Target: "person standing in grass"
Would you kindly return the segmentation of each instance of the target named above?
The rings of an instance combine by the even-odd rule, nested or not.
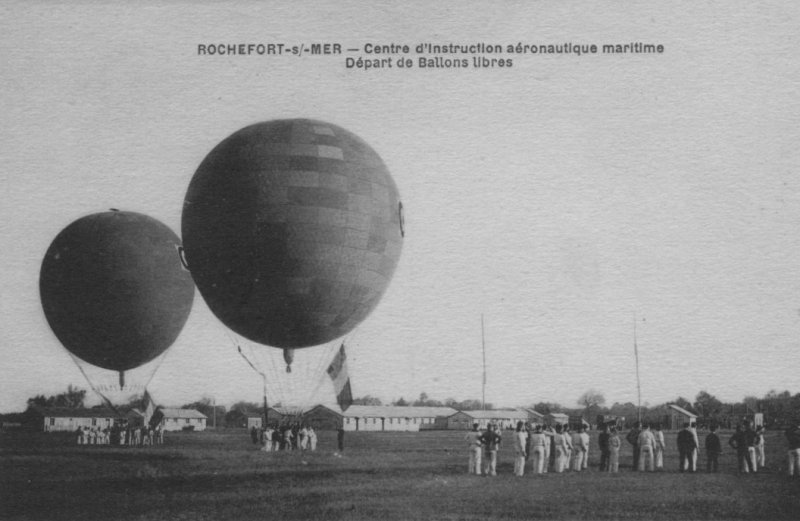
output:
[[[718,472],[718,460],[721,453],[721,443],[719,437],[716,433],[717,427],[716,425],[711,425],[710,429],[710,433],[706,436],[705,443],[707,462],[707,472]]]
[[[610,435],[609,434],[609,428],[608,424],[603,424],[601,427],[601,431],[598,437],[598,443],[600,451],[600,471],[607,471],[608,469],[610,451],[609,442]]]
[[[785,436],[787,440],[788,448],[788,477],[800,477],[800,429],[797,424],[795,424],[785,431]]]
[[[748,459],[751,463],[752,472],[756,472],[758,468],[757,459],[757,452],[756,448],[757,440],[757,436],[755,432],[752,428],[751,424],[748,420],[745,424],[744,434],[747,447]]]
[[[572,439],[572,433],[569,431],[571,430],[568,424],[563,425],[563,433],[564,443],[566,447],[566,452],[564,458],[565,459],[563,467],[564,470],[570,470],[570,465],[573,452],[574,446]]]
[[[612,426],[610,430],[608,443],[609,447],[608,472],[613,473],[617,473],[619,468],[619,455],[622,443],[617,433],[616,426]]]
[[[764,429],[763,425],[759,425],[756,430],[756,440],[755,444],[757,460],[756,463],[759,467],[765,467],[765,448]]]
[[[692,472],[696,472],[696,468],[692,464],[692,455],[696,444],[693,435],[689,429],[689,423],[687,422],[677,436],[677,443],[679,451],[679,466],[680,472],[684,472],[688,470]]]
[[[750,459],[748,441],[742,425],[738,423],[735,434],[729,439],[729,445],[736,450],[739,470],[740,473],[754,472],[753,462]]]
[[[644,472],[646,468],[651,472],[655,471],[654,452],[656,440],[652,432],[651,432],[649,424],[645,424],[640,433],[638,439],[638,443],[640,451],[638,471]]]
[[[313,426],[309,426],[307,429],[308,444],[311,451],[316,451],[317,439],[317,435]]]
[[[664,435],[660,424],[656,424],[656,432],[654,433],[655,439],[655,469],[663,469],[663,458],[664,452],[666,448]]]
[[[578,431],[573,438],[574,458],[574,463],[573,470],[578,471],[587,468],[586,462],[588,459],[588,452],[590,439],[586,429],[585,425],[581,425],[578,429]]]
[[[641,430],[641,423],[637,422],[631,430],[627,433],[626,440],[632,445],[633,451],[633,465],[632,470],[637,471],[639,466],[639,462],[640,452],[638,443],[639,437]]]
[[[549,426],[541,426],[541,432],[544,437],[545,441],[544,450],[544,459],[542,467],[542,473],[548,473],[548,469],[551,464],[552,457],[551,454],[555,452],[553,439],[554,435],[553,429]]]
[[[465,441],[467,442],[469,458],[468,467],[468,473],[471,474],[481,475],[481,460],[482,444],[481,439],[482,435],[479,430],[479,424],[477,423],[473,423],[472,430],[466,434]]]
[[[563,433],[563,428],[561,424],[556,424],[555,429],[555,433],[553,437],[555,452],[555,458],[554,471],[557,473],[562,473],[568,463],[568,447],[566,439],[567,439],[568,435]]]
[[[692,421],[690,423],[689,430],[692,434],[694,439],[694,443],[695,447],[691,455],[692,469],[696,472],[699,453],[699,438],[697,433],[697,429],[696,422]]]
[[[544,473],[548,463],[547,447],[549,446],[550,442],[547,436],[542,432],[542,428],[540,425],[536,425],[530,436],[530,441],[532,460],[532,470],[534,474],[540,474]]]
[[[485,458],[484,467],[486,476],[496,476],[496,471],[497,455],[501,442],[501,434],[496,430],[495,425],[490,423],[487,427],[487,430],[482,434],[481,439],[482,444],[485,450]]]
[[[515,476],[520,477],[524,476],[524,470],[527,453],[526,448],[528,441],[528,434],[524,427],[524,422],[518,421],[514,435],[515,461],[514,472]]]
[[[345,433],[342,422],[340,423],[337,430],[337,435],[338,449],[340,452],[344,450],[344,439]]]

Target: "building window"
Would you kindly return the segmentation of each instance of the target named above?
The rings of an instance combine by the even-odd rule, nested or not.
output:
[[[185,419],[185,423],[188,424],[190,424],[190,419],[186,418],[188,419]]]
[[[54,426],[55,424],[55,419],[54,417],[50,417],[49,420],[49,424],[50,426]]]

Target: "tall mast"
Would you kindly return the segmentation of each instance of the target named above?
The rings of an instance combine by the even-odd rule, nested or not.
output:
[[[639,370],[639,359],[638,355],[637,334],[637,322],[636,315],[634,312],[634,347],[636,367],[637,388],[638,402],[638,420],[640,423],[642,419],[641,406],[641,390]]]
[[[485,342],[484,321],[484,317],[482,313],[481,316],[482,340],[483,367],[482,388],[482,409],[485,410],[485,399],[486,377],[486,361]]]

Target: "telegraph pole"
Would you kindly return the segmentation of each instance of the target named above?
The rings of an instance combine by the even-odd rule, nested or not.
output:
[[[639,368],[638,346],[637,343],[637,322],[636,315],[634,312],[634,346],[636,369],[637,386],[638,404],[638,420],[641,424],[642,419],[641,406],[641,390]]]
[[[482,409],[485,410],[485,400],[486,376],[486,364],[485,341],[484,320],[484,316],[485,315],[481,314],[482,341],[483,366],[482,387]]]

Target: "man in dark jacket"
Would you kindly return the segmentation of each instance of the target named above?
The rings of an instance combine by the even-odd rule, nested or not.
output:
[[[496,476],[497,453],[500,447],[501,441],[501,436],[495,427],[495,425],[490,423],[480,439],[485,451],[484,459],[485,476]]]
[[[697,446],[693,433],[689,429],[689,423],[684,423],[683,429],[678,433],[677,442],[679,453],[679,458],[680,472],[687,470],[691,472],[696,472],[696,468],[693,464],[692,455]]]
[[[608,425],[603,423],[598,439],[599,447],[601,456],[600,459],[600,471],[608,471],[608,466],[610,453],[609,438]]]
[[[753,464],[750,458],[749,448],[750,444],[747,436],[741,424],[736,426],[736,431],[729,441],[729,445],[737,451],[737,456],[739,468],[739,472],[743,473],[754,472]]]
[[[717,427],[715,424],[710,427],[710,433],[706,436],[705,445],[707,460],[707,472],[718,472],[718,458],[722,451],[721,448],[721,443],[719,437],[716,433]]]
[[[637,422],[634,426],[634,428],[627,434],[626,439],[633,447],[633,471],[636,471],[638,468],[639,459],[640,455],[640,449],[638,439],[641,432],[641,423]]]

